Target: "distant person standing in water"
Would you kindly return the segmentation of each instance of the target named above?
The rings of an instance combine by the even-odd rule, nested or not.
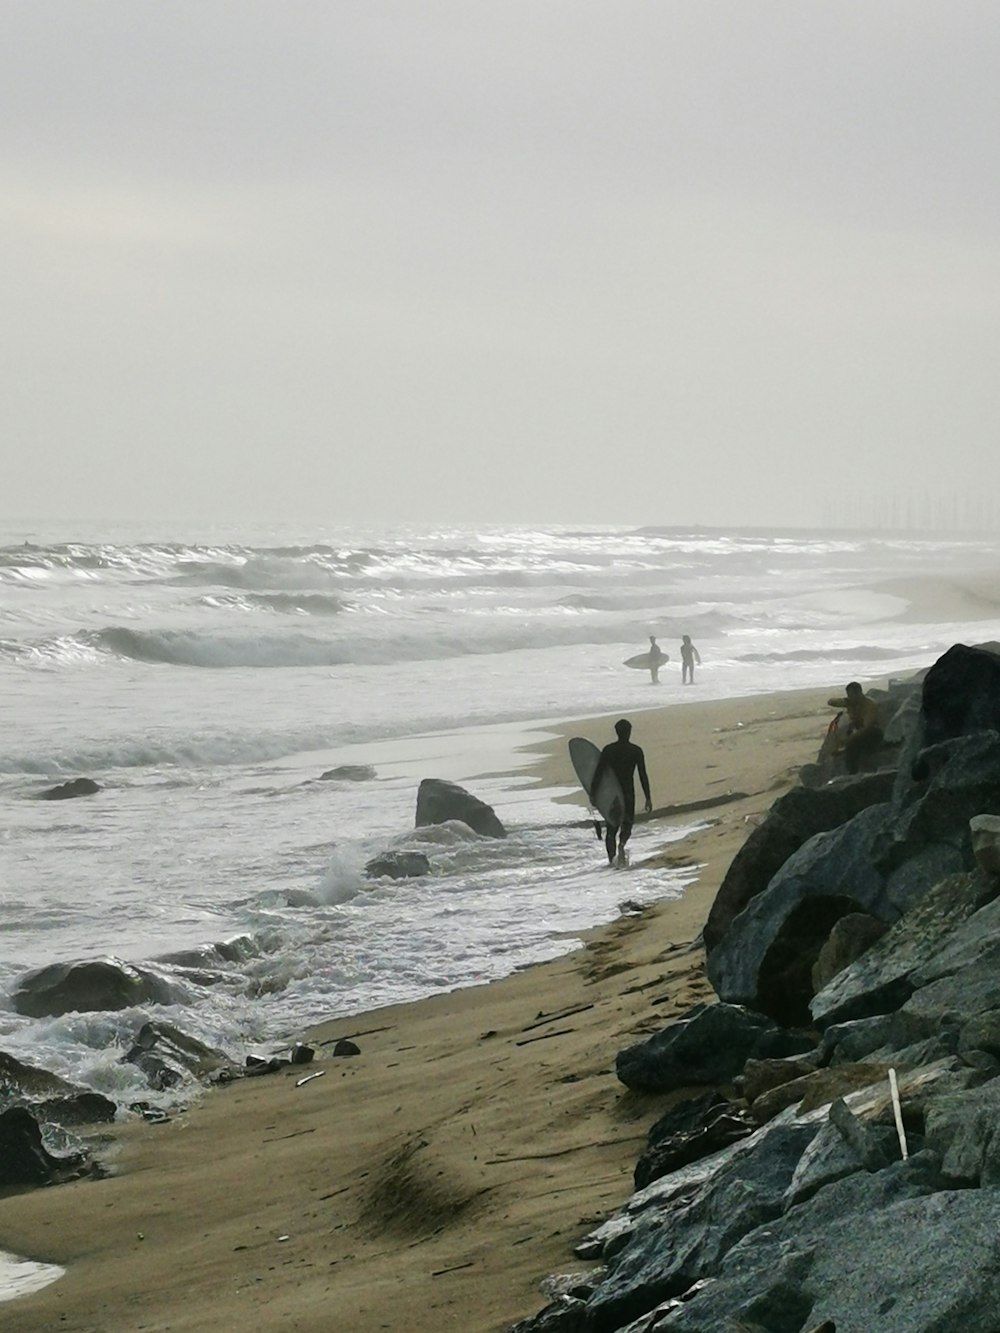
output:
[[[643,750],[630,741],[632,726],[628,720],[622,719],[614,724],[618,739],[603,748],[595,771],[589,795],[593,802],[599,780],[608,769],[618,778],[624,797],[624,806],[619,823],[606,822],[605,843],[609,865],[627,865],[625,847],[633,827],[635,808],[634,778],[637,771],[645,798],[645,812],[650,812],[652,808],[650,786],[646,770]]]
[[[661,665],[668,660],[667,654],[664,653],[657,643],[655,636],[649,636],[650,647],[649,652],[649,666],[651,677],[651,683],[659,683],[658,672]]]
[[[680,650],[682,663],[682,684],[694,683],[694,664],[702,664],[698,651],[691,641],[690,636],[684,634]]]

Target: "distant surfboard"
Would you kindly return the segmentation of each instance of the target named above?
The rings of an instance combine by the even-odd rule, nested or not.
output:
[[[625,660],[623,664],[629,668],[648,670],[652,664],[651,652],[647,651],[643,653],[635,655]],[[658,660],[658,665],[663,665],[669,661],[669,657],[666,653],[662,653]]]
[[[620,782],[614,773],[608,770],[603,773],[596,791],[590,795],[593,778],[600,756],[599,748],[586,738],[574,737],[568,743],[570,758],[579,781],[594,806],[607,823],[617,826],[621,824],[625,807],[624,796]]]

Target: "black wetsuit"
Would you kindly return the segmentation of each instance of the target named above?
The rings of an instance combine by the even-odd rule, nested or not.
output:
[[[599,781],[606,769],[610,768],[620,783],[625,803],[622,820],[618,826],[607,823],[605,839],[609,860],[613,860],[616,835],[620,834],[619,847],[623,847],[631,832],[635,813],[635,800],[634,779],[637,771],[644,795],[647,801],[651,800],[650,786],[646,770],[643,750],[632,742],[620,739],[607,745],[602,749],[591,786],[591,793],[595,792]]]

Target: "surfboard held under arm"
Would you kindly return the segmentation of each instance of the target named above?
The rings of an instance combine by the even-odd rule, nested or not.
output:
[[[596,791],[591,791],[594,776],[600,757],[600,751],[594,743],[584,738],[574,736],[568,743],[570,758],[576,775],[588,798],[606,822],[616,826],[620,824],[625,806],[623,790],[617,777],[612,771],[605,771],[601,776]]]

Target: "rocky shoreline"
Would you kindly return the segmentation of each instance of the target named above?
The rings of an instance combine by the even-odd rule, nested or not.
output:
[[[617,1078],[633,1092],[677,1095],[651,1129],[635,1170],[636,1193],[574,1247],[588,1269],[555,1276],[547,1285],[554,1298],[540,1313],[511,1327],[518,1333],[850,1333],[882,1329],[903,1333],[1000,1330],[997,1236],[1000,1221],[1000,688],[998,645],[954,646],[916,684],[885,692],[891,768],[789,791],[750,836],[721,885],[704,931],[708,975],[717,997],[617,1055]]]

